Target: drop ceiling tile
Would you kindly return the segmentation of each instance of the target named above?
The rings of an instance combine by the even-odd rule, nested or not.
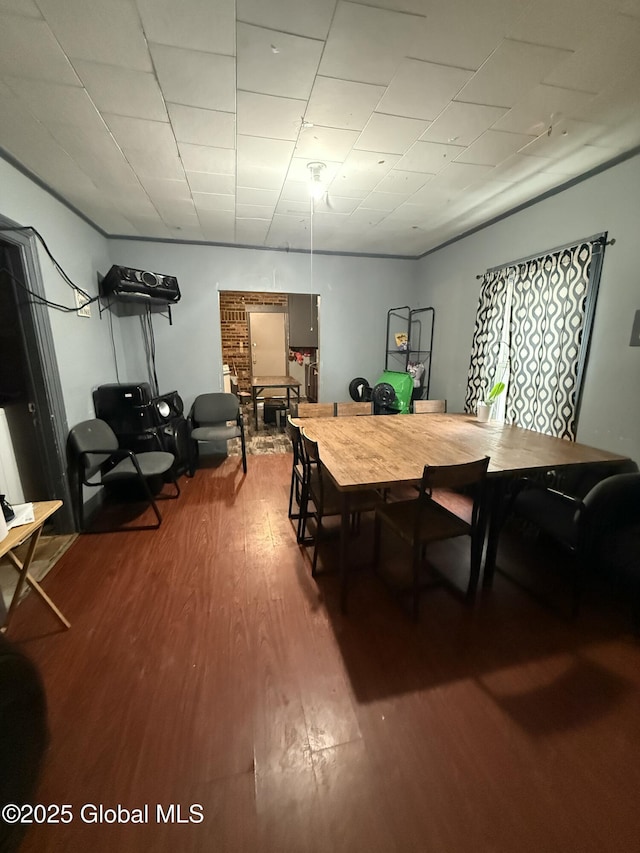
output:
[[[529,4],[529,0],[483,0],[482,4],[474,0],[447,0],[447,2],[429,3],[427,10],[427,26],[415,51],[409,55],[436,63],[475,70],[488,58],[505,35],[506,28],[518,19]]]
[[[147,39],[151,42],[218,54],[235,55],[235,0],[218,0],[214,3],[209,0],[180,0],[179,4],[172,0],[136,0]]]
[[[400,159],[397,155],[353,150],[342,165],[337,171],[335,177],[330,186],[330,193],[342,197],[356,198],[363,197],[373,190],[382,179],[396,164]]]
[[[374,226],[384,218],[387,212],[385,211],[369,209],[364,206],[364,202],[361,202],[360,206],[350,215],[349,220],[354,228],[358,228],[364,226],[368,228]]]
[[[327,193],[322,202],[327,210],[337,214],[351,214],[361,203],[361,198],[351,198],[334,195]],[[316,210],[318,210],[320,206],[316,205]]]
[[[488,60],[460,92],[457,99],[461,101],[490,105],[512,107],[523,93],[540,82],[551,73],[553,69],[572,55],[570,51],[506,39],[500,44]]]
[[[178,104],[228,112],[235,112],[235,61],[233,57],[194,51],[161,45],[150,44],[150,48],[161,87],[166,101]]]
[[[115,187],[123,190],[138,183],[138,179],[107,127],[103,124],[93,126],[79,126],[62,122],[49,125],[51,134],[78,165],[92,180],[98,188]]]
[[[493,171],[493,176],[501,181],[513,183],[525,183],[528,178],[546,169],[551,162],[549,158],[527,155],[520,153],[516,153],[498,165]]]
[[[404,58],[377,109],[382,112],[425,120],[434,120],[471,78],[472,72],[465,69]]]
[[[593,94],[544,84],[539,84],[526,92],[506,114],[496,122],[493,129],[538,135],[546,130],[564,116],[572,116],[574,111],[583,112],[594,98]]]
[[[492,130],[488,130],[483,134],[457,158],[457,162],[475,164],[495,166],[533,141],[535,137],[530,135],[510,133]]]
[[[198,211],[221,211],[234,212],[236,207],[235,202],[235,196],[210,193],[205,193],[193,192],[193,202]]]
[[[397,168],[401,170],[412,171],[428,174],[437,174],[465,150],[463,146],[451,145],[421,141],[417,141],[398,162]]]
[[[358,131],[324,127],[314,125],[314,127],[301,130],[295,150],[295,154],[297,158],[323,161],[327,160],[336,161],[341,161],[346,158],[359,136]]]
[[[385,91],[385,87],[319,76],[315,80],[304,118],[308,121],[322,126],[358,130],[362,130]]]
[[[362,202],[362,206],[368,209],[385,211],[389,212],[395,209],[401,204],[405,203],[409,199],[407,195],[401,194],[381,192],[374,191],[367,196]]]
[[[493,166],[468,163],[464,163],[456,161],[450,164],[434,178],[430,185],[430,189],[442,187],[452,190],[462,190],[485,177],[493,172]]]
[[[602,133],[603,127],[589,122],[583,122],[566,119],[562,119],[554,125],[551,134],[543,134],[521,149],[522,154],[556,159],[569,153],[594,140],[598,135]]]
[[[99,111],[160,121],[167,121],[167,112],[158,83],[154,75],[150,73],[91,62],[76,60],[75,65],[76,70],[95,105]]]
[[[546,174],[563,176],[568,179],[579,176],[601,165],[614,158],[618,152],[614,150],[601,147],[599,138],[598,145],[584,145],[573,151],[570,157],[551,162],[543,170]]]
[[[4,81],[12,91],[33,114],[37,119],[45,124],[67,123],[76,126],[96,126],[102,124],[99,114],[86,91],[81,88],[36,80],[5,77]]]
[[[348,2],[340,2],[337,8],[320,65],[320,74],[324,76],[375,84],[384,86],[390,83],[404,57],[417,55],[418,46],[427,29],[427,18],[419,17]]]
[[[238,183],[246,186],[250,186],[259,189],[268,189],[280,191],[286,175],[286,168],[252,164],[248,162],[238,163],[237,177]]]
[[[236,218],[235,235],[236,242],[242,245],[263,245],[265,240],[271,223],[271,219],[266,220],[256,219],[240,219]]]
[[[287,199],[283,197],[278,202],[275,210],[276,214],[283,215],[290,215],[294,216],[299,215],[310,215],[310,202],[308,198],[306,201],[298,201]]]
[[[602,0],[564,0],[560,3],[555,0],[536,0],[517,21],[513,22],[505,33],[507,37],[532,43],[573,50],[577,50],[585,40],[594,30],[600,17],[604,12]]]
[[[235,215],[229,212],[215,211],[204,211],[198,213],[198,218],[200,222],[200,226],[205,237],[213,242],[232,243],[235,235]]]
[[[7,14],[0,14],[0,75],[15,75],[36,80],[43,80],[71,86],[81,86],[80,82],[72,66],[44,21]]]
[[[131,165],[141,176],[179,180],[184,178],[184,171],[179,156],[175,140],[169,124],[159,122],[105,114],[104,118]]]
[[[165,199],[154,199],[153,206],[158,212],[163,221],[172,225],[182,222],[191,222],[196,215],[196,208],[193,201],[190,199],[169,200]]]
[[[28,17],[37,18],[42,18],[41,14],[34,0],[0,0],[0,12],[7,12]]]
[[[143,30],[135,3],[125,0],[109,0],[108,4],[100,0],[37,0],[41,11],[66,54],[71,58],[111,64],[143,71],[153,71]]]
[[[236,208],[236,216],[240,218],[251,219],[266,219],[271,218],[274,212],[274,207],[248,204],[238,204]]]
[[[169,180],[150,178],[144,178],[141,183],[151,199],[160,199],[168,201],[173,200],[188,200],[192,198],[190,186],[186,180]]]
[[[506,108],[481,105],[454,101],[448,105],[438,117],[421,136],[421,140],[433,142],[450,143],[466,146],[473,142],[507,112]]]
[[[270,207],[272,212],[278,202],[279,194],[276,190],[270,190],[242,187],[238,187],[236,193],[236,200],[238,204],[251,205],[258,205],[266,207]]]
[[[208,172],[212,174],[226,174],[230,175],[234,173],[236,158],[233,149],[196,145],[188,143],[178,143],[178,147],[185,171],[194,172]]]
[[[300,216],[289,216],[276,214],[273,218],[266,241],[269,246],[286,249],[292,248],[309,249],[310,243],[310,230],[308,217]]]
[[[292,180],[287,176],[287,180],[283,183],[280,199],[286,201],[293,201],[306,204],[308,209],[310,202],[309,184],[308,181],[296,180]]]
[[[167,107],[174,132],[177,141],[201,145],[207,145],[222,148],[235,148],[235,117],[233,113],[210,110],[168,103]]]
[[[193,192],[205,192],[225,194],[233,194],[235,190],[235,174],[213,174],[195,171],[186,170],[186,176],[190,187]]]
[[[597,25],[591,38],[587,39],[580,49],[568,57],[564,63],[553,68],[549,68],[541,81],[551,85],[597,93],[613,83],[620,77],[623,69],[633,70],[637,73],[640,67],[640,20],[626,15],[601,15],[597,20]]]
[[[262,0],[236,0],[237,13],[237,21],[317,39],[326,39],[336,0],[280,0],[276,3],[266,3]]]
[[[307,99],[311,91],[322,51],[322,42],[244,24],[237,24],[237,77],[239,89],[297,99]]]
[[[267,137],[295,141],[298,136],[306,106],[306,101],[242,91],[238,91],[237,96],[237,118],[239,134]]]
[[[411,195],[423,186],[431,177],[415,172],[404,171],[399,169],[391,169],[375,187],[376,192],[393,193],[398,193],[406,195]]]
[[[424,121],[379,113],[374,113],[358,138],[354,148],[372,151],[382,151],[397,154],[404,154],[411,145],[417,140],[427,127],[428,123]]]
[[[268,139],[250,136],[238,135],[237,146],[238,167],[250,165],[269,166],[286,172],[289,166],[294,147],[291,141]],[[238,183],[244,186],[253,186],[239,180]]]

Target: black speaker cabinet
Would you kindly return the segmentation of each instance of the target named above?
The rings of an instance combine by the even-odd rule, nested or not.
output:
[[[173,391],[157,397],[152,400],[152,404],[156,423],[161,426],[183,415],[184,407],[183,401],[177,391]]]
[[[126,434],[137,434],[156,425],[155,412],[152,402],[151,389],[149,383],[127,384],[120,384],[114,383],[99,386],[94,390],[93,394],[96,417],[106,421],[117,435]]]
[[[177,280],[174,276],[160,274],[154,272],[113,265],[101,283],[102,296],[108,296],[113,295],[118,298],[129,302],[166,303],[176,303],[180,300],[181,296]]]

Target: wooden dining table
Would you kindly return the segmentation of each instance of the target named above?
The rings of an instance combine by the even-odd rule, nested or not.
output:
[[[466,463],[489,455],[487,501],[488,531],[484,570],[485,583],[490,582],[495,564],[500,524],[500,508],[509,479],[527,474],[585,465],[609,466],[627,461],[625,456],[514,426],[492,422],[480,423],[475,416],[463,414],[410,414],[387,416],[360,416],[336,418],[302,418],[295,421],[310,438],[318,442],[323,467],[342,496],[340,551],[341,601],[344,610],[347,602],[347,545],[349,525],[349,494],[355,490],[388,488],[401,484],[419,484],[425,465],[446,465]]]

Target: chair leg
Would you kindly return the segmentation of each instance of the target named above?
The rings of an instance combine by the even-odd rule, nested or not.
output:
[[[470,547],[471,551],[470,562],[470,576],[466,594],[468,601],[474,601],[479,581],[482,555],[482,537],[477,532],[471,536],[471,543]]]
[[[412,617],[415,622],[419,621],[420,593],[420,567],[423,548],[420,542],[415,542],[413,546],[412,569]]]
[[[84,532],[84,505],[83,498],[84,496],[82,475],[78,471],[78,519],[79,531],[80,533]]]
[[[244,429],[245,428],[241,428],[241,440],[242,458],[242,462],[243,472],[246,476],[247,470],[246,444],[245,440]]]
[[[188,466],[188,470],[187,472],[189,477],[193,478],[198,464],[199,455],[199,451],[198,442],[194,440],[191,440],[191,451],[189,455]]]
[[[314,539],[312,567],[312,577],[315,577],[317,573],[317,562],[319,545],[322,535],[322,516],[319,512],[317,515],[317,525]]]

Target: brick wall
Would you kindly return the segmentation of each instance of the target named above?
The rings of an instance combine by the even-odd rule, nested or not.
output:
[[[225,291],[220,293],[220,317],[223,363],[229,365],[232,372],[238,376],[238,386],[240,391],[251,391],[250,377],[251,378],[248,319],[246,309],[253,305],[275,305],[288,307],[288,294]]]

